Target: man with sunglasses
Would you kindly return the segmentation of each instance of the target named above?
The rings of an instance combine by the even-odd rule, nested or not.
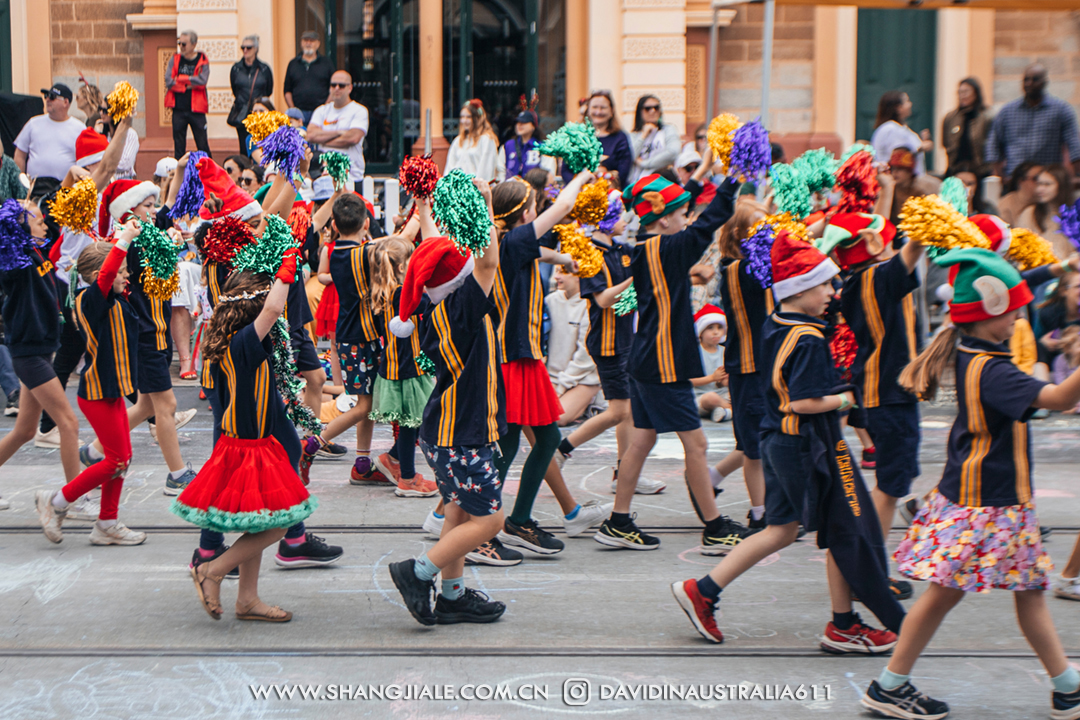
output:
[[[85,127],[83,123],[69,116],[68,111],[73,98],[72,92],[68,86],[56,82],[51,88],[40,90],[44,98],[46,114],[33,117],[23,127],[15,141],[16,150],[14,158],[19,170],[34,178],[46,177],[55,179],[57,185],[65,176],[68,170],[76,161],[76,140]]]
[[[351,161],[349,176],[349,190],[359,187],[364,177],[365,163],[363,152],[363,141],[369,127],[369,114],[367,108],[350,99],[353,83],[349,72],[338,70],[331,77],[329,102],[315,109],[307,130],[307,140],[323,152],[334,150],[345,153]]]
[[[209,62],[205,54],[196,50],[198,36],[194,30],[186,30],[179,34],[177,43],[178,51],[167,65],[164,77],[166,92],[164,107],[172,109],[172,126],[175,158],[179,159],[186,153],[187,131],[189,126],[198,149],[210,155],[207,134],[206,114],[208,110],[207,84],[210,70]]]

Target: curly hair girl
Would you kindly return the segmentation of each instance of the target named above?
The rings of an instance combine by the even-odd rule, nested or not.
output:
[[[242,271],[229,276],[223,287],[219,304],[215,309],[208,325],[204,348],[204,357],[211,362],[220,362],[228,349],[230,340],[235,333],[245,326],[252,323],[262,310],[273,279],[264,274]]]

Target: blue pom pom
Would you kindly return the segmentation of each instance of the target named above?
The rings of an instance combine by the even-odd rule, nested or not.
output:
[[[1058,220],[1061,228],[1061,231],[1074,247],[1080,250],[1080,206],[1080,201],[1076,201],[1078,202],[1072,205],[1062,205],[1059,210]]]
[[[271,165],[277,168],[278,172],[284,174],[292,183],[297,176],[297,169],[304,156],[306,146],[306,142],[296,129],[290,126],[283,126],[275,131],[257,145],[263,152],[259,163],[265,167]]]
[[[0,207],[0,271],[10,271],[24,269],[31,266],[32,262],[26,253],[34,244],[33,239],[25,227],[26,211],[18,201],[8,198]]]
[[[743,125],[734,132],[732,138],[733,143],[729,161],[729,166],[732,175],[748,179],[762,177],[771,165],[771,148],[768,132],[757,118],[751,122]]]
[[[774,228],[769,223],[762,223],[760,227],[742,243],[742,249],[747,261],[747,272],[753,275],[764,290],[772,286],[771,260],[771,251],[775,236]]]
[[[197,167],[198,161],[208,156],[205,152],[195,151],[190,153],[182,182],[173,205],[169,212],[169,217],[173,219],[184,217],[196,217],[205,200],[204,189]]]

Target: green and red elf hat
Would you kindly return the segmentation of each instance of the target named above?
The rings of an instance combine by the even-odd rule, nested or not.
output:
[[[690,201],[690,194],[681,187],[656,174],[651,174],[643,177],[623,192],[623,199],[641,219],[641,225],[646,226],[673,212]]]
[[[992,319],[1024,306],[1033,301],[1033,294],[1017,270],[1007,261],[994,252],[980,248],[963,248],[952,250],[935,259],[936,263],[944,267],[950,267],[950,283],[954,289],[950,307],[950,316],[954,324],[970,323]]]
[[[866,213],[836,213],[831,218],[822,238],[814,244],[824,253],[828,254],[834,251],[840,266],[845,269],[874,259],[877,255],[871,253],[865,241],[868,233],[880,235],[883,249],[892,243],[897,231],[896,227],[881,215]]]

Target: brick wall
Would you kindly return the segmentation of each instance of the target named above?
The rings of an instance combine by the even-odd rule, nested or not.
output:
[[[993,99],[996,107],[1022,96],[1021,82],[1025,68],[1031,63],[1040,62],[1047,67],[1049,74],[1049,93],[1075,105],[1080,104],[1080,16],[1070,12],[998,11],[995,15],[995,45]]]
[[[141,36],[128,25],[125,15],[142,12],[143,4],[140,0],[50,0],[52,35],[52,64],[54,81],[68,84],[74,92],[78,92],[80,71],[89,83],[97,85],[107,94],[119,80],[124,80],[132,84],[141,94],[138,109],[140,115],[144,108],[143,45]],[[137,115],[135,125],[141,136],[145,135],[145,120]]]

